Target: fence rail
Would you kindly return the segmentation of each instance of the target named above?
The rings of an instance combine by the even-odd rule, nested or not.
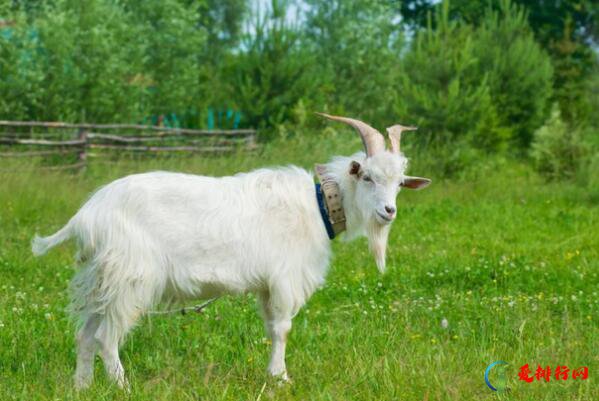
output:
[[[256,131],[252,129],[214,130],[202,130],[179,128],[175,128],[155,126],[130,124],[89,124],[85,123],[79,124],[56,122],[20,121],[10,121],[0,120],[0,126],[21,127],[35,127],[55,129],[60,128],[72,128],[85,130],[98,129],[116,130],[161,131],[166,133],[171,132],[182,134],[195,135],[205,135],[209,136],[220,135],[253,135]]]
[[[252,150],[256,149],[256,131],[252,129],[218,130],[199,130],[128,124],[77,124],[58,122],[17,121],[0,121],[0,160],[4,158],[17,158],[40,157],[46,160],[54,157],[54,165],[42,167],[55,170],[85,167],[89,156],[95,158],[107,155],[121,155],[125,153],[138,155],[177,154],[183,153],[192,154],[212,154],[229,152],[235,149]]]

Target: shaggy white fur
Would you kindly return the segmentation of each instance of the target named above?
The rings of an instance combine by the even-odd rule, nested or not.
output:
[[[264,169],[222,178],[163,172],[131,175],[108,184],[92,195],[65,227],[50,237],[34,239],[32,249],[37,256],[69,238],[75,238],[79,246],[78,260],[80,268],[72,282],[72,311],[80,320],[75,381],[78,388],[87,387],[92,381],[94,354],[99,351],[109,376],[121,386],[127,385],[118,353],[119,345],[141,315],[160,302],[251,292],[256,294],[273,347],[268,371],[286,380],[285,353],[286,338],[291,326],[291,319],[324,280],[330,260],[330,244],[317,204],[312,175],[303,169],[291,167]],[[385,151],[367,158],[363,152],[347,157],[337,157],[326,166],[339,185],[347,220],[347,239],[366,234],[380,271],[385,268],[385,252],[390,223],[395,218],[395,198],[402,182],[412,178],[403,175],[408,164],[405,157]],[[358,172],[349,170],[356,161],[360,166]]]

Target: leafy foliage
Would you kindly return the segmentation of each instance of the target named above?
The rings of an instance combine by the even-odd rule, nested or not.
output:
[[[501,132],[497,128],[497,113],[491,97],[486,75],[480,71],[475,50],[474,36],[471,27],[451,21],[447,17],[447,7],[439,10],[436,15],[437,29],[433,30],[429,23],[429,28],[418,33],[410,50],[402,60],[401,71],[397,89],[396,108],[398,115],[407,118],[421,128],[417,136],[419,143],[426,144],[454,145],[457,139],[464,143],[494,145],[501,141]]]
[[[474,46],[478,61],[478,75],[486,74],[488,87],[502,128],[509,131],[516,144],[524,148],[529,146],[534,130],[542,124],[547,116],[552,92],[552,65],[546,52],[536,43],[527,23],[526,14],[523,8],[512,5],[508,2],[503,2],[499,11],[488,10],[474,34]]]
[[[323,85],[319,89],[326,98],[327,105],[336,112],[358,116],[366,120],[390,124],[394,123],[392,112],[393,105],[391,101],[395,88],[393,84],[397,78],[397,65],[399,61],[403,36],[398,14],[389,1],[373,0],[344,1],[340,0],[307,0],[306,28],[307,46],[315,57]]]
[[[489,151],[503,148],[512,140],[526,148],[530,142],[531,133],[542,124],[547,113],[547,104],[551,94],[552,69],[548,57],[537,44],[527,28],[525,14],[522,10],[505,3],[505,7],[499,12],[489,10],[480,25],[476,27],[449,18],[449,3],[445,2],[438,10],[426,29],[419,31],[410,51],[403,58],[397,101],[398,114],[416,117],[416,123],[428,131],[419,138],[422,143],[453,143],[459,138],[475,147]]]
[[[456,173],[485,153],[514,149],[526,155],[534,133],[548,117],[550,104],[558,102],[563,120],[575,127],[596,127],[596,64],[589,64],[589,41],[596,37],[595,5],[587,0],[552,3],[544,10],[537,1],[497,0],[481,3],[458,0],[439,2],[420,0],[400,3],[380,0],[271,0],[257,4],[243,0],[132,0],[128,1],[18,0],[0,3],[0,119],[137,122],[193,127],[213,126],[214,116],[236,116],[231,125],[216,118],[218,126],[237,125],[260,128],[264,140],[324,126],[311,112],[324,111],[358,117],[380,128],[399,122],[421,126],[411,141],[434,151],[444,163],[446,173]]]
[[[544,126],[540,128],[535,132],[534,139],[531,150],[531,156],[538,171],[552,179],[569,178],[574,177],[585,155],[585,146],[579,131],[568,126],[562,119],[558,108],[554,107],[550,118]]]
[[[136,45],[144,50],[144,58],[141,72],[137,83],[144,88],[145,94],[141,107],[148,113],[153,115],[185,110],[190,107],[198,107],[198,96],[202,88],[198,78],[202,66],[198,51],[204,45],[206,38],[205,32],[197,26],[199,16],[194,7],[185,6],[176,0],[140,0],[127,2],[127,8],[133,21],[139,32]]]
[[[302,36],[299,28],[286,20],[287,2],[272,1],[272,8],[265,10],[264,14],[256,13],[254,17],[253,33],[245,35],[241,44],[245,50],[236,58],[230,75],[234,77],[234,92],[231,96],[244,114],[246,123],[255,127],[275,127],[291,118],[293,109],[301,99],[314,99],[320,79],[314,72],[314,59],[309,50],[301,45]]]
[[[69,0],[58,0],[51,4],[45,4],[44,13],[40,13],[31,23],[27,23],[26,15],[21,12],[16,13],[14,28],[0,36],[0,74],[3,78],[0,82],[0,114],[7,119],[17,119],[101,121],[117,120],[136,115],[137,107],[138,89],[129,84],[129,80],[140,66],[141,54],[137,47],[128,48],[120,45],[134,40],[137,32],[129,27],[121,9],[112,3],[96,0],[81,2]]]
[[[526,10],[526,22],[534,33],[536,39],[550,55],[555,72],[554,87],[554,99],[558,101],[564,118],[570,123],[592,118],[592,111],[585,96],[586,78],[592,71],[597,62],[594,46],[599,38],[599,2],[591,0],[546,1],[542,0],[511,0],[512,4],[518,5]],[[506,8],[506,0],[493,0],[482,2],[477,2],[466,0],[452,0],[449,4],[449,19],[476,25],[480,24],[488,8],[498,11]],[[429,0],[406,0],[401,2],[400,10],[409,25],[413,27],[425,27],[427,23],[427,15],[437,7],[437,2]]]

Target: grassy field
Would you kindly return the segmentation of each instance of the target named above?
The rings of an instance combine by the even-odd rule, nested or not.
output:
[[[398,198],[399,217],[391,232],[387,274],[379,275],[363,240],[349,243],[334,240],[335,255],[326,286],[317,292],[295,319],[288,347],[287,365],[294,384],[281,386],[266,377],[269,346],[252,296],[221,299],[201,315],[144,318],[122,347],[122,359],[133,390],[128,396],[107,383],[100,360],[96,361],[96,381],[90,390],[78,394],[71,388],[75,362],[73,326],[65,312],[74,251],[73,244],[55,249],[43,259],[33,259],[28,246],[35,231],[47,235],[62,226],[95,187],[124,174],[160,168],[204,174],[223,175],[260,166],[293,162],[308,168],[336,153],[348,154],[360,148],[358,138],[313,147],[302,141],[273,145],[256,155],[121,163],[117,165],[93,164],[84,174],[40,173],[22,166],[8,166],[24,173],[0,173],[0,400],[347,400],[599,400],[599,202],[589,191],[569,183],[545,183],[525,165],[514,161],[491,160],[464,173],[460,179],[446,180],[435,176],[434,161],[416,163],[410,173],[433,177],[433,185],[423,192],[402,192]],[[571,369],[588,365],[590,378],[582,380],[518,381],[518,368],[527,363],[532,367],[566,365]],[[497,360],[507,361],[508,393],[493,393],[482,379],[487,365]]]

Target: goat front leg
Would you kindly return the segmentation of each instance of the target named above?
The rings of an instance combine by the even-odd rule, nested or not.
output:
[[[269,332],[272,342],[272,348],[268,371],[272,376],[280,378],[285,381],[289,380],[286,369],[285,356],[287,337],[292,325],[290,316],[286,317],[280,317],[275,319],[268,323],[269,327]]]
[[[277,296],[262,294],[258,298],[263,314],[266,329],[272,342],[272,347],[270,361],[268,367],[268,372],[274,377],[280,378],[284,381],[289,381],[285,360],[285,353],[288,333],[291,329],[292,323],[292,312],[285,302],[277,303]]]

